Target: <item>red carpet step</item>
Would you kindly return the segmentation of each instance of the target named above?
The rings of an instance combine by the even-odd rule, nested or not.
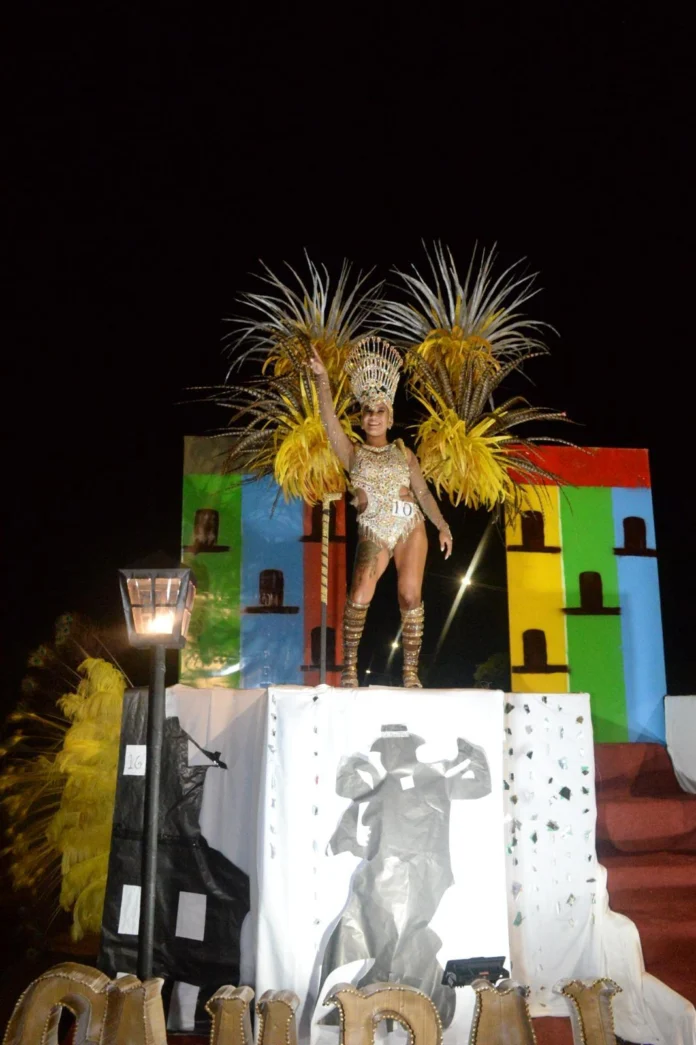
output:
[[[595,777],[598,794],[615,788],[636,797],[645,796],[672,795],[681,796],[685,793],[680,788],[674,774],[672,764],[666,749],[662,745],[641,743],[595,744]]]
[[[607,868],[610,908],[631,918],[639,930],[646,970],[696,1005],[696,975],[693,968],[696,951],[696,796],[683,793],[676,780],[666,748],[655,744],[602,744],[595,747],[598,814],[597,849],[601,862]]]
[[[666,748],[656,744],[598,744],[595,749],[598,814],[597,832],[598,850],[602,854],[602,843],[609,843],[616,851],[630,853],[651,853],[669,851],[696,853],[696,796],[685,794],[678,786]]]
[[[598,842],[609,842],[618,851],[631,854],[675,851],[696,854],[696,796],[685,795],[679,796],[635,797],[621,793],[613,796],[611,791],[606,791],[598,803],[597,836]]]

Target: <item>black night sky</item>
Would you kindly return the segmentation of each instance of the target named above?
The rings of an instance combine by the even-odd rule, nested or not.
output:
[[[157,548],[178,552],[183,434],[208,431],[224,419],[199,407],[178,405],[187,386],[217,381],[226,371],[220,348],[221,317],[234,312],[237,292],[252,288],[259,257],[278,269],[283,260],[301,264],[302,248],[335,271],[343,255],[382,274],[420,259],[420,239],[443,238],[464,268],[474,244],[499,245],[501,265],[526,255],[544,288],[530,311],[558,329],[551,358],[534,367],[533,401],[565,409],[581,425],[572,436],[585,445],[650,448],[670,693],[695,692],[690,609],[694,582],[692,500],[691,286],[686,284],[691,239],[687,28],[668,4],[640,13],[636,4],[534,6],[430,5],[409,16],[408,5],[241,5],[219,20],[210,5],[98,3],[23,5],[5,39],[5,167],[10,276],[4,341],[6,454],[5,708],[13,707],[27,651],[50,636],[56,615],[73,608],[120,628],[116,570]],[[444,650],[452,685],[507,642],[504,593],[486,589],[465,598]],[[425,596],[433,607],[429,648],[457,586],[433,551]],[[481,520],[449,511],[458,539],[453,578],[462,572],[481,531]],[[396,629],[393,573],[382,584],[385,628]],[[499,586],[503,550],[492,547],[481,578]],[[377,664],[390,635],[371,635]]]

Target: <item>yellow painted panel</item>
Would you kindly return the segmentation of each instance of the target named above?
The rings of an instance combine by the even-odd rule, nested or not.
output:
[[[524,664],[522,633],[531,628],[543,630],[546,636],[548,664],[567,664],[566,620],[563,613],[564,599],[564,585],[562,555],[554,552],[507,552],[508,596],[511,665],[516,666]],[[523,675],[512,673],[512,683],[514,692],[568,692],[568,673]],[[543,505],[545,545],[561,546],[560,509],[560,493],[557,487],[547,487]],[[507,544],[521,545],[521,524],[518,519],[514,527],[509,527],[506,534]]]
[[[513,673],[511,677],[512,685],[512,692],[521,693],[564,693],[569,691],[569,677],[568,673],[559,672],[551,674],[523,674]]]

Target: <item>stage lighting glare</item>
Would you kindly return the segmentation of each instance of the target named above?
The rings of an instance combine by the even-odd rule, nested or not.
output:
[[[467,587],[471,585],[471,578],[467,577],[468,576],[463,576],[460,580],[460,586],[463,587]]]
[[[371,674],[371,669],[366,669],[366,674]]]
[[[398,649],[399,645],[400,644],[396,641],[393,641],[391,645],[391,648],[395,650]]]

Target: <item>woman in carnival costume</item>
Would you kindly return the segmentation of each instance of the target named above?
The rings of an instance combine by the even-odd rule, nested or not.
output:
[[[493,400],[508,377],[548,351],[539,334],[546,323],[526,318],[521,308],[536,294],[536,274],[520,271],[520,261],[494,276],[495,251],[475,253],[462,280],[449,250],[438,243],[427,257],[430,276],[396,270],[409,300],[383,300],[380,285],[367,287],[368,274],[354,279],[346,261],[333,288],[327,272],[307,259],[308,280],[291,268],[292,280],[288,284],[264,265],[265,292],[242,295],[253,314],[237,320],[229,341],[234,358],[226,383],[209,390],[208,400],[231,411],[231,419],[220,433],[229,440],[224,470],[262,478],[272,476],[286,500],[298,498],[312,506],[346,490],[346,473],[355,494],[359,539],[353,578],[344,614],[344,686],[357,687],[357,654],[366,616],[377,582],[393,554],[403,623],[404,686],[419,687],[418,666],[424,619],[421,591],[427,549],[424,514],[438,527],[442,552],[451,555],[452,536],[425,481],[431,482],[438,497],[447,495],[453,505],[487,510],[509,524],[532,503],[540,507],[545,483],[560,484],[563,479],[544,468],[535,445],[540,437],[520,435],[520,429],[535,421],[568,421],[564,413],[533,405],[515,393],[494,406]],[[393,337],[403,351],[409,390],[420,415],[414,438],[416,456],[398,440],[388,443],[393,401],[402,366],[402,355],[384,338],[363,334],[366,328]],[[261,363],[261,374],[242,383],[230,382],[231,372],[243,363]],[[365,443],[355,442],[350,407],[353,397],[359,401]],[[562,443],[567,441],[545,437],[542,442]]]
[[[349,476],[358,513],[358,544],[350,591],[346,601],[343,626],[343,687],[358,686],[357,664],[359,644],[376,585],[393,555],[397,572],[399,605],[402,619],[403,685],[407,688],[421,687],[418,670],[424,623],[422,587],[427,551],[424,515],[436,526],[445,559],[452,554],[452,534],[424,480],[415,455],[398,439],[390,443],[387,434],[393,423],[393,403],[402,364],[400,353],[384,339],[372,336],[361,339],[350,354],[344,368],[360,408],[365,441],[361,445],[351,442],[336,415],[327,370],[315,348],[309,365],[315,374],[321,417],[334,452]]]

